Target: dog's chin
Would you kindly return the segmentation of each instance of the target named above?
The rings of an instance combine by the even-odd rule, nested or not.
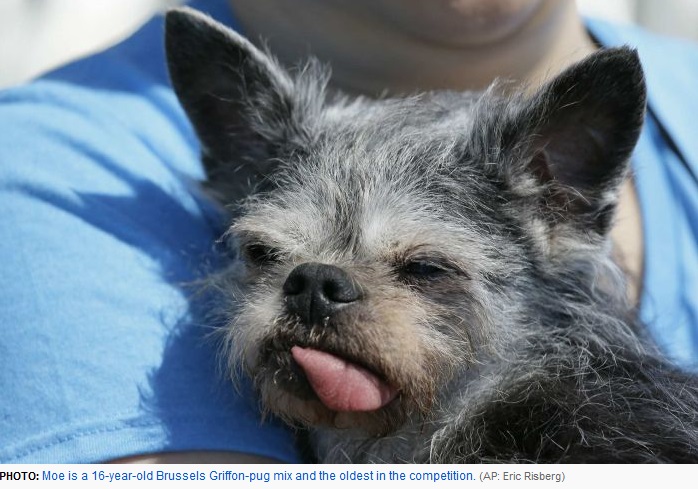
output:
[[[336,410],[325,405],[316,393],[301,367],[294,360],[290,349],[267,351],[262,368],[258,369],[254,376],[255,383],[261,396],[262,402],[266,410],[273,413],[292,425],[307,427],[323,427],[358,430],[369,435],[386,435],[401,426],[412,411],[413,403],[409,402],[409,398],[396,386],[398,394],[383,406],[370,410]]]
[[[293,426],[312,427],[322,427],[357,430],[369,435],[384,435],[394,431],[405,422],[407,410],[399,395],[387,405],[372,411],[335,411],[325,406],[314,394],[306,394],[306,389],[290,391],[274,383],[272,379],[268,379],[258,384],[263,404],[266,409]],[[308,390],[312,393],[312,389],[308,385]]]

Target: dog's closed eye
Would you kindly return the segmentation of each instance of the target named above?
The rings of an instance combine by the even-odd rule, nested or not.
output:
[[[260,243],[251,243],[242,246],[243,255],[249,263],[253,264],[260,267],[269,264],[278,262],[282,253],[276,248]]]
[[[396,269],[398,277],[401,281],[408,283],[426,283],[444,278],[454,274],[468,277],[467,274],[459,267],[440,257],[425,257],[423,258],[415,258],[406,260],[402,263],[397,265]]]
[[[442,266],[436,263],[425,260],[417,260],[408,262],[401,266],[399,272],[400,270],[401,275],[419,278],[434,278],[447,272],[447,270]]]

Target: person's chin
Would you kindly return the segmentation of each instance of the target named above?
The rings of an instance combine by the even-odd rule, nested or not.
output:
[[[372,9],[384,19],[410,35],[430,42],[458,47],[475,46],[498,42],[514,34],[530,21],[546,0],[439,0],[426,2],[419,0],[378,0],[371,3],[368,7]]]

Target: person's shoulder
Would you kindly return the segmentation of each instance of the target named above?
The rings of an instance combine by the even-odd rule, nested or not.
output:
[[[75,138],[84,138],[93,132],[103,143],[108,144],[120,135],[137,135],[140,142],[167,143],[170,136],[191,149],[197,146],[193,132],[171,88],[165,60],[164,35],[164,17],[158,14],[125,40],[105,50],[67,64],[23,85],[0,90],[0,132],[7,137],[12,133],[43,128],[52,135],[51,140],[63,134]],[[235,22],[225,1],[218,0],[196,0],[194,4],[216,18],[234,26]],[[89,128],[102,127],[102,131],[78,131],[79,121]],[[38,138],[38,144],[45,142],[48,138]],[[63,144],[67,138],[60,138]]]
[[[649,30],[639,25],[630,23],[619,23],[593,18],[586,18],[585,23],[592,36],[603,46],[608,47],[612,46],[629,45],[635,47],[641,52],[645,52],[649,55],[655,52],[660,52],[668,47],[677,53],[693,56],[698,55],[698,43],[691,40],[657,33]]]
[[[157,18],[147,23],[136,33],[117,45],[103,51],[72,62],[43,75],[37,79],[21,85],[0,91],[0,109],[31,106],[32,113],[46,109],[86,112],[93,114],[103,113],[120,114],[124,112],[121,103],[124,99],[136,97],[142,99],[154,98],[158,87],[168,87],[168,82],[164,64],[164,51],[161,38],[162,20]]]
[[[25,84],[0,91],[0,159],[29,162],[41,158],[42,154],[61,154],[64,161],[83,160],[88,153],[94,165],[115,165],[121,167],[130,166],[135,154],[154,153],[160,162],[176,162],[193,160],[198,147],[192,130],[171,89],[166,71],[162,33],[163,19],[158,15],[124,41],[102,52],[77,60]],[[191,169],[192,164],[177,163],[198,177],[201,172],[197,169]],[[3,171],[3,178],[8,177],[7,171]]]
[[[637,49],[645,72],[650,96],[673,96],[688,95],[698,106],[698,98],[695,94],[696,81],[698,80],[698,43],[692,41],[659,34],[651,32],[639,26],[631,24],[619,24],[593,19],[587,19],[587,26],[590,32],[603,47],[626,45]]]
[[[595,19],[587,19],[587,26],[590,32],[600,44],[607,47],[614,46],[627,45],[637,49],[648,79],[648,84],[652,85],[656,81],[663,83],[676,83],[681,84],[688,81],[694,81],[698,76],[698,43],[685,39],[658,34],[633,24],[618,24]]]

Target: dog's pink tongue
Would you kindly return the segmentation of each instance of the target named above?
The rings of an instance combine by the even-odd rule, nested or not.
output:
[[[304,371],[313,389],[323,404],[331,410],[344,412],[353,411],[370,411],[378,409],[386,405],[396,397],[397,391],[379,379],[366,369],[328,353],[313,349],[294,346],[291,350],[292,356]]]

